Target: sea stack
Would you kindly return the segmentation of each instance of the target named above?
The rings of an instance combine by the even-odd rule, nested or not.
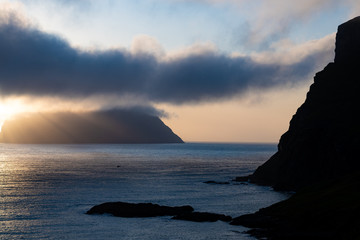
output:
[[[327,65],[324,70],[316,74],[305,101],[290,121],[289,130],[282,136],[278,145],[278,151],[266,162],[256,170],[249,180],[254,183],[272,186],[277,190],[292,190],[296,191],[315,182],[340,178],[359,169],[360,165],[358,154],[360,147],[360,70],[360,16],[339,26],[336,39],[335,61]]]

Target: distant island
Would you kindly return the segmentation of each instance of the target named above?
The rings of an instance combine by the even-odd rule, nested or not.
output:
[[[324,70],[316,74],[315,78],[305,101],[291,120],[289,129],[280,139],[277,153],[255,171],[252,175],[237,178],[238,181],[249,181],[256,184],[272,186],[276,190],[297,191],[290,199],[276,204],[252,214],[245,215],[234,219],[232,225],[242,225],[255,229],[249,232],[256,236],[271,239],[360,239],[360,161],[358,152],[360,148],[360,43],[360,16],[339,26],[336,38],[336,54],[334,62],[327,65]]]
[[[143,112],[132,109],[113,109],[104,111],[81,112],[77,113],[71,112],[39,113],[27,113],[21,114],[12,119],[5,121],[0,134],[0,142],[7,143],[50,144],[69,144],[94,143],[183,143],[182,139],[178,136],[157,117]]]

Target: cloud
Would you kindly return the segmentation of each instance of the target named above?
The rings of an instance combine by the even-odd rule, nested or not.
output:
[[[350,17],[352,18],[360,15],[360,5],[359,1],[355,0],[346,0],[345,2],[350,6],[351,6],[350,10],[351,8]]]
[[[297,60],[294,56],[291,64],[280,61],[267,61],[246,56],[231,56],[220,53],[216,48],[210,45],[198,45],[173,54],[165,54],[159,44],[150,37],[141,37],[136,40],[133,47],[130,51],[123,49],[112,49],[104,51],[85,51],[74,48],[65,40],[55,35],[46,33],[17,21],[5,21],[0,26],[0,95],[5,96],[21,95],[44,96],[52,96],[62,98],[85,98],[100,95],[113,95],[125,98],[137,98],[150,103],[161,102],[179,104],[206,101],[215,101],[245,94],[252,90],[264,90],[279,87],[295,85],[309,79],[329,53],[329,46],[319,46],[314,53],[307,52]],[[142,44],[153,47],[149,52],[143,48]]]
[[[360,4],[358,0],[345,0],[341,1],[333,0],[305,0],[299,1],[277,0],[176,0],[178,1],[197,2],[205,4],[220,5],[226,5],[230,6],[232,10],[237,10],[242,16],[247,16],[245,22],[239,23],[241,31],[236,31],[234,37],[236,42],[240,42],[242,46],[254,49],[268,49],[272,43],[287,37],[294,27],[309,22],[315,16],[328,12],[332,15],[331,11],[337,9],[348,9],[349,13],[348,19],[354,17],[360,14]]]
[[[0,25],[6,24],[10,24],[10,23],[25,26],[23,27],[29,26],[29,23],[25,13],[24,7],[21,3],[17,2],[14,3],[6,1],[4,2],[0,2]]]
[[[320,67],[331,59],[334,59],[335,33],[326,36],[320,39],[312,40],[300,44],[296,44],[290,39],[282,39],[271,44],[269,50],[261,52],[254,52],[250,54],[251,58],[258,62],[262,62],[266,63],[277,62],[283,64],[294,64],[297,62],[302,61],[310,55],[317,56],[318,67]]]
[[[156,57],[159,58],[165,55],[165,51],[159,42],[154,38],[150,36],[146,35],[137,35],[139,36],[135,36],[132,42],[130,52],[134,55],[151,55]]]
[[[306,0],[294,2],[295,1],[279,0],[273,0],[269,1],[261,1],[259,6],[255,14],[255,19],[250,24],[249,32],[247,32],[245,40],[249,45],[266,45],[278,39],[285,37],[290,31],[294,25],[308,21],[312,15],[318,14],[321,10],[325,10],[339,3],[335,0]]]

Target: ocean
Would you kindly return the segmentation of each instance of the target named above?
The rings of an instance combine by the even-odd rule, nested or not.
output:
[[[230,144],[187,143],[183,144],[118,144],[39,145],[25,144],[0,144],[0,239],[122,239],[126,240],[139,239],[153,240],[170,239],[255,239],[244,233],[247,229],[240,226],[233,226],[221,221],[200,223],[177,220],[173,220],[169,217],[139,218],[120,218],[107,215],[88,215],[84,213],[93,206],[104,202],[119,201],[138,203],[148,202],[170,206],[190,205],[197,211],[219,213],[229,215],[233,217],[252,212],[287,198],[287,194],[274,191],[268,187],[231,182],[234,177],[249,174],[276,152],[276,144]],[[229,184],[206,184],[205,181],[230,181]]]

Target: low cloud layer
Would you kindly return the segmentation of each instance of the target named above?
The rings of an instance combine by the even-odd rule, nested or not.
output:
[[[104,51],[85,51],[74,48],[65,40],[57,36],[43,32],[20,22],[13,16],[9,16],[7,20],[0,22],[0,94],[4,96],[22,95],[68,97],[87,97],[97,95],[114,95],[124,97],[138,98],[152,102],[161,102],[179,104],[224,99],[243,94],[251,90],[265,90],[278,87],[292,86],[310,78],[321,64],[334,52],[329,46],[318,47],[313,52],[287,63],[283,61],[256,61],[249,57],[224,55],[215,50],[200,50],[172,56],[162,57],[155,53],[143,51],[131,51],[115,49]]]

